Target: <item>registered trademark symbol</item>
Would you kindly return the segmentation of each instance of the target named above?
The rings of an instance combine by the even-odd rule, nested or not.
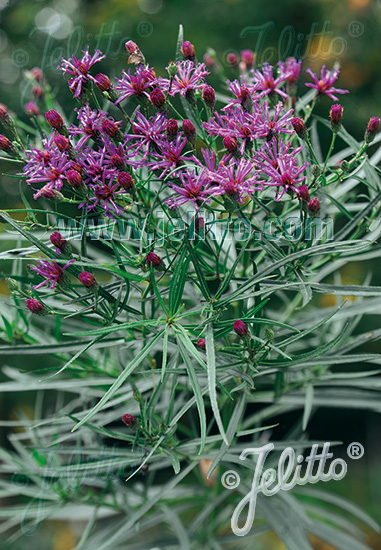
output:
[[[147,37],[151,35],[153,31],[153,26],[151,22],[147,21],[142,21],[137,25],[137,30],[138,34],[142,37]]]
[[[347,451],[348,457],[356,460],[360,458],[364,455],[365,451],[363,445],[357,442],[353,442],[348,446]]]
[[[356,20],[349,23],[348,28],[348,34],[352,37],[361,37],[364,32],[364,26],[362,22]]]

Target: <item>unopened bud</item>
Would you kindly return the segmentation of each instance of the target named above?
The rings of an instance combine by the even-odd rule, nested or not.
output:
[[[378,117],[371,117],[367,126],[365,134],[364,139],[366,143],[371,143],[374,139],[377,133],[379,128],[380,120]]]
[[[137,419],[133,416],[129,414],[124,414],[122,417],[122,422],[127,426],[132,428],[136,426],[137,424]]]
[[[75,187],[73,188],[78,188],[82,187],[82,177],[80,173],[76,170],[75,169],[71,169],[66,171],[66,178],[70,186]]]
[[[230,136],[225,136],[223,139],[223,144],[226,149],[229,153],[233,153],[237,151],[238,149],[238,145],[235,139]]]
[[[226,58],[227,62],[230,66],[234,67],[238,66],[239,62],[239,58],[236,53],[231,52],[233,53],[229,53]]]
[[[134,180],[132,176],[127,172],[119,172],[117,176],[117,180],[120,186],[127,191],[134,187]]]
[[[97,283],[94,276],[90,273],[86,271],[84,271],[78,275],[78,278],[82,285],[87,288],[92,288],[97,286]]]
[[[244,339],[246,339],[248,337],[248,333],[249,334],[247,325],[242,321],[240,320],[234,321],[233,328],[237,335]]]
[[[304,202],[308,202],[308,201],[310,197],[309,191],[306,185],[302,185],[298,187],[296,192],[299,198]]]
[[[99,73],[95,78],[95,83],[98,88],[101,92],[104,92],[109,90],[113,87],[112,86],[111,82],[108,76],[101,73]]]
[[[315,215],[320,211],[320,202],[318,198],[317,197],[313,197],[308,203],[308,204],[307,208],[310,214]]]
[[[215,104],[215,93],[214,88],[208,85],[203,88],[202,95],[202,97],[206,104],[208,108],[213,109]]]
[[[178,133],[178,125],[176,120],[172,118],[168,120],[166,129],[167,137],[170,140],[174,140],[176,137]]]
[[[336,133],[340,130],[342,120],[343,112],[343,107],[339,104],[334,104],[333,106],[332,104],[330,111],[331,127],[333,132]]]
[[[190,42],[185,40],[182,44],[181,50],[185,59],[193,61],[195,60],[195,50],[194,45]]]
[[[35,299],[31,298],[32,299],[27,299],[26,304],[28,309],[33,313],[39,315],[43,315],[46,313],[46,309],[44,305],[39,301]]]
[[[194,126],[192,122],[188,119],[184,119],[182,123],[182,128],[186,137],[191,144],[194,145],[196,141],[196,131]]]
[[[52,110],[49,111],[45,113],[46,119],[48,123],[51,127],[55,129],[60,130],[63,128],[64,122],[62,116],[56,111],[52,109]]]
[[[165,102],[165,96],[163,92],[158,88],[154,88],[150,94],[150,100],[153,105],[159,109],[160,109],[164,106]]]
[[[307,129],[303,120],[297,117],[293,117],[291,120],[292,125],[294,130],[300,139],[304,140],[308,139],[308,133]]]
[[[205,350],[206,350],[206,343],[204,338],[199,338],[197,342],[197,345],[200,349]]]
[[[29,117],[30,116],[37,116],[39,113],[39,109],[37,105],[34,101],[32,101],[25,104],[25,110]]]

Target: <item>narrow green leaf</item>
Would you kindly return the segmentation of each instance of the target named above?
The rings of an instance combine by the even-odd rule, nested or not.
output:
[[[134,370],[146,357],[157,342],[162,338],[164,331],[162,331],[154,337],[138,354],[128,366],[127,366],[114,383],[90,412],[71,430],[76,431],[80,427],[91,419],[107,402],[117,391]]]

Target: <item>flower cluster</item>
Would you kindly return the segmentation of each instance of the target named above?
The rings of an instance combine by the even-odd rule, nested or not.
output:
[[[90,72],[93,66],[105,57],[98,49],[92,56],[87,47],[82,58],[63,59],[59,69],[69,77],[69,87],[82,106],[76,109],[76,122],[67,127],[62,115],[53,110],[45,113],[51,134],[46,133],[40,147],[30,147],[25,153],[24,173],[27,183],[35,187],[34,199],[41,197],[56,200],[67,200],[65,190],[74,192],[80,208],[90,213],[101,213],[110,218],[122,216],[135,197],[136,186],[149,175],[166,184],[162,189],[167,207],[174,209],[190,203],[196,210],[221,196],[228,211],[232,211],[254,195],[275,188],[274,201],[278,201],[286,194],[298,199],[298,186],[305,181],[308,162],[300,160],[302,148],[296,140],[293,122],[292,96],[301,73],[301,61],[291,58],[279,63],[277,69],[267,63],[261,68],[253,68],[256,56],[248,50],[243,51],[240,78],[226,83],[233,97],[219,110],[214,110],[215,92],[205,79],[209,74],[205,63],[197,63],[194,46],[189,42],[183,42],[182,50],[185,60],[169,64],[166,77],[157,76],[155,70],[147,64],[138,46],[130,41],[125,45],[135,69],[128,68],[113,85],[107,75],[101,74],[94,76]],[[328,71],[323,66],[320,80],[307,68],[315,83],[305,85],[315,88],[317,94],[336,99],[335,93],[346,93],[346,90],[335,89],[333,85],[340,70]],[[127,122],[116,120],[109,114],[93,105],[94,85],[118,108]],[[191,119],[179,120],[171,102],[176,95],[187,103]],[[126,113],[123,104],[132,100],[138,103],[131,120]],[[204,102],[208,109],[206,118],[196,114],[198,102]],[[196,147],[197,139],[202,139],[201,148]]]

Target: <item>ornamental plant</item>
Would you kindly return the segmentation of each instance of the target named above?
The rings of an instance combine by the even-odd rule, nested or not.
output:
[[[12,419],[7,448],[2,449],[2,495],[7,501],[5,528],[13,541],[37,531],[40,524],[48,519],[69,519],[83,522],[76,549],[245,548],[260,543],[262,534],[272,530],[289,550],[312,549],[312,535],[339,549],[366,549],[366,533],[378,527],[367,514],[325,488],[306,486],[268,498],[258,494],[258,513],[251,531],[241,539],[232,534],[229,521],[238,502],[250,489],[255,464],[238,460],[243,449],[274,441],[277,447],[268,463],[275,467],[281,450],[293,445],[299,454],[316,442],[308,439],[309,420],[318,407],[369,408],[379,413],[379,371],[367,363],[380,363],[380,355],[363,347],[381,336],[378,327],[365,331],[360,323],[363,315],[379,313],[381,287],[372,285],[372,261],[379,257],[381,180],[377,152],[379,117],[364,121],[364,136],[352,137],[346,130],[345,90],[336,87],[340,69],[323,67],[319,76],[293,58],[257,67],[252,50],[228,57],[229,78],[216,54],[208,52],[203,63],[180,27],[176,53],[165,69],[154,69],[136,43],[127,42],[128,65],[116,79],[98,70],[105,56],[86,47],[82,56],[62,60],[59,69],[72,97],[72,111],[63,110],[57,103],[42,72],[36,68],[26,75],[34,82],[34,100],[25,106],[31,125],[25,125],[4,106],[0,107],[2,161],[9,161],[9,173],[20,182],[20,208],[1,211],[3,247],[1,258],[10,296],[2,300],[1,355],[21,358],[22,366],[5,366],[1,390],[35,394],[33,413]],[[231,493],[219,481],[226,470],[240,468],[241,484]],[[326,118],[313,114],[317,101],[326,110]],[[365,266],[355,281],[352,266]],[[353,515],[365,530],[353,528]]]

